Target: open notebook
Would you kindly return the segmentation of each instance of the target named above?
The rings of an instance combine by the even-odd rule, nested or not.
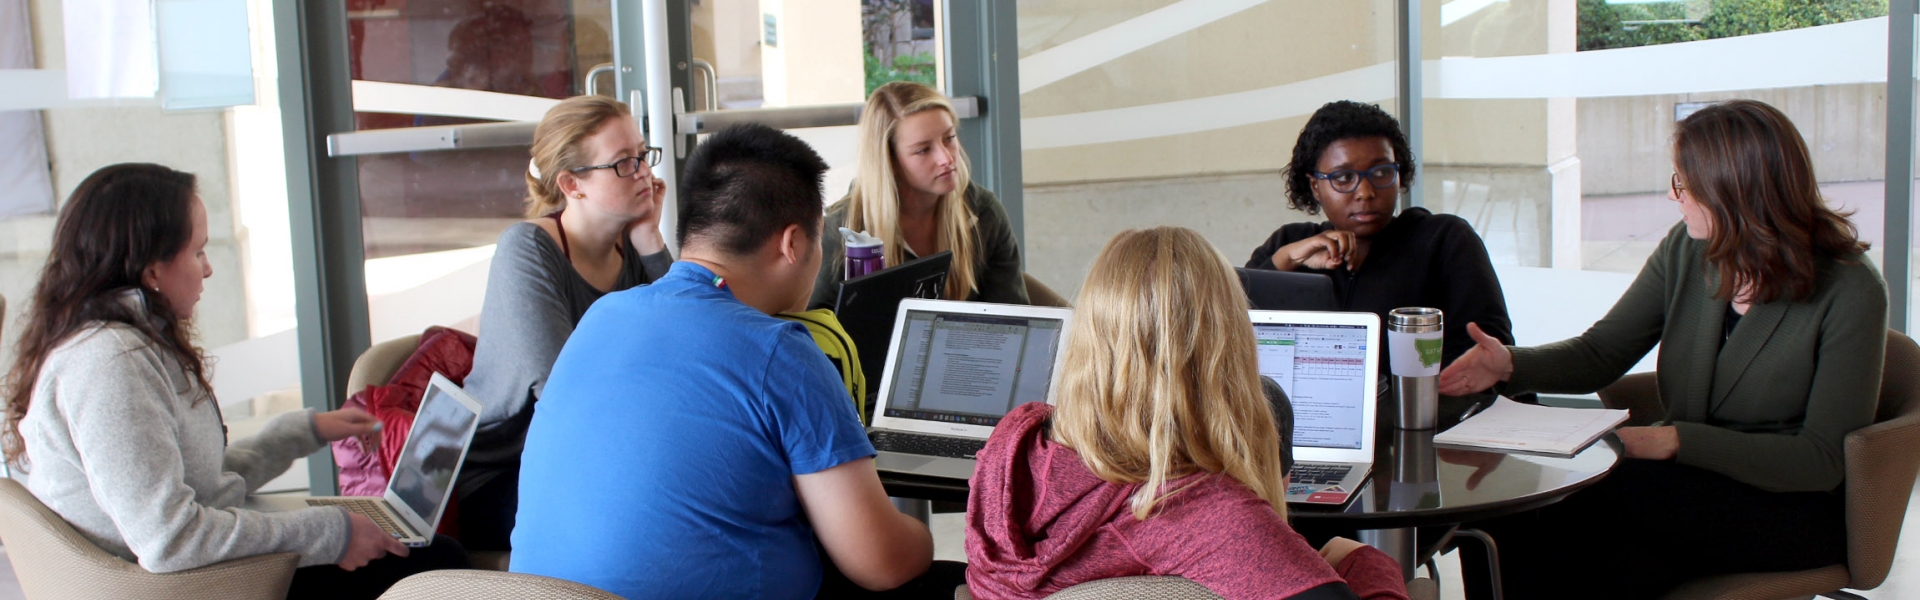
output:
[[[1630,417],[1627,410],[1561,408],[1517,403],[1502,396],[1489,408],[1434,437],[1434,445],[1441,447],[1523,453],[1562,457],[1572,457]]]

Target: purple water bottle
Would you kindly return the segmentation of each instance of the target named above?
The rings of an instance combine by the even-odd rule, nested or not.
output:
[[[845,227],[840,227],[845,243],[845,269],[844,278],[849,280],[885,269],[884,243],[877,238],[859,232],[855,232]]]

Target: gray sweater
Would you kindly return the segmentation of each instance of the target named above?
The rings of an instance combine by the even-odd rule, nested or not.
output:
[[[215,400],[208,398],[195,403],[197,383],[135,328],[119,323],[102,323],[76,334],[50,353],[32,390],[32,405],[20,426],[29,462],[28,490],[97,546],[156,573],[186,570],[253,555],[298,552],[301,566],[333,564],[343,557],[351,531],[348,512],[334,506],[268,514],[240,509],[248,494],[289,468],[294,460],[323,449],[311,411],[290,412],[271,419],[258,435],[228,444]]]
[[[462,385],[483,406],[481,422],[455,488],[463,497],[504,472],[517,468],[527,429],[549,371],[577,322],[603,294],[580,276],[553,237],[535,223],[523,222],[511,225],[501,234],[491,266],[472,370]],[[642,257],[628,244],[623,247],[625,263],[612,292],[649,283],[666,273],[674,261],[667,250]]]

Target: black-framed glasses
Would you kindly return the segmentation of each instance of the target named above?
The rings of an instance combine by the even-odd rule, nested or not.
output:
[[[633,176],[638,170],[643,159],[649,167],[658,166],[662,157],[662,149],[657,147],[645,147],[642,155],[620,159],[608,164],[588,166],[571,169],[570,172],[578,174],[588,171],[603,169],[613,169],[616,176],[624,178]]]
[[[1359,183],[1363,177],[1377,190],[1397,186],[1399,168],[1397,164],[1390,163],[1377,166],[1363,171],[1353,170],[1339,170],[1329,173],[1311,172],[1311,176],[1316,179],[1328,182],[1334,191],[1341,193],[1351,193],[1357,190]]]

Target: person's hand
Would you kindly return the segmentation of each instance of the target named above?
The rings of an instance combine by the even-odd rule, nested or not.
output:
[[[1320,549],[1320,553],[1330,566],[1337,570],[1342,562],[1353,552],[1365,546],[1363,543],[1343,537],[1333,537]]]
[[[666,190],[665,181],[656,176],[649,179],[652,191],[641,210],[641,214],[629,227],[629,238],[635,249],[641,255],[653,254],[665,249],[665,241],[659,227],[662,216]]]
[[[1658,427],[1624,427],[1616,430],[1616,434],[1623,444],[1627,457],[1652,460],[1670,460],[1676,456],[1680,445],[1677,429],[1671,426]]]
[[[363,446],[371,445],[377,447],[378,439],[377,433],[380,422],[373,416],[359,409],[348,408],[332,411],[315,414],[315,427],[322,440],[331,442],[351,437],[358,437]]]
[[[1303,266],[1310,269],[1327,270],[1350,264],[1357,244],[1354,236],[1350,231],[1330,230],[1308,238],[1283,246],[1273,254],[1272,260],[1277,270],[1291,271]]]
[[[409,549],[365,516],[357,513],[349,513],[351,528],[346,552],[337,566],[346,571],[352,571],[389,554],[403,557],[408,555]]]
[[[1465,482],[1466,489],[1470,491],[1475,490],[1482,483],[1486,476],[1495,470],[1504,460],[1507,454],[1494,452],[1486,452],[1440,448],[1435,451],[1439,460],[1452,464],[1470,466],[1475,469]]]
[[[1478,393],[1510,378],[1514,369],[1511,352],[1501,341],[1485,333],[1476,324],[1468,323],[1467,332],[1477,343],[1440,373],[1439,394],[1457,396]]]

